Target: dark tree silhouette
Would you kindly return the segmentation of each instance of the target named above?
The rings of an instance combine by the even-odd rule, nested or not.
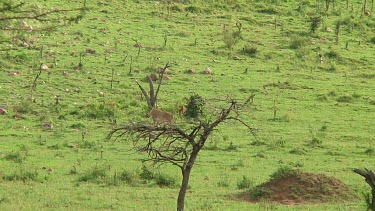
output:
[[[372,171],[365,168],[365,170],[355,169],[353,171],[358,174],[364,177],[366,182],[367,183],[368,183],[371,188],[371,193],[372,197],[370,199],[370,194],[364,194],[365,199],[368,210],[370,210],[375,211],[375,175]]]
[[[115,138],[113,139],[124,138],[132,142],[134,150],[148,154],[148,158],[143,161],[151,161],[155,163],[170,163],[181,168],[182,180],[177,201],[177,210],[180,211],[184,210],[185,197],[188,186],[191,171],[195,163],[197,157],[199,153],[204,146],[208,138],[216,127],[222,123],[231,120],[241,123],[243,125],[256,137],[254,129],[238,118],[237,105],[236,101],[232,100],[228,108],[223,109],[212,118],[212,120],[205,122],[197,118],[192,121],[181,126],[176,125],[156,127],[150,124],[142,124],[134,123],[118,128],[112,130],[107,137],[108,139]]]

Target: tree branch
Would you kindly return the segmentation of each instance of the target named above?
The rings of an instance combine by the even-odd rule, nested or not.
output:
[[[56,9],[45,12],[40,14],[32,15],[16,16],[0,17],[0,21],[10,20],[25,19],[33,19],[41,21],[49,21],[60,20],[58,19],[40,19],[40,17],[44,17],[49,15],[51,14],[65,12],[82,11],[88,10],[88,8],[84,7],[80,8],[70,9]]]

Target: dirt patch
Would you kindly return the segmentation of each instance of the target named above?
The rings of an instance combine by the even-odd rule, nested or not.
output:
[[[281,178],[273,179],[256,187],[249,191],[240,194],[236,196],[237,199],[252,202],[267,201],[291,205],[305,203],[323,203],[331,201],[343,201],[355,198],[348,186],[337,179],[320,174],[302,173],[298,173]]]

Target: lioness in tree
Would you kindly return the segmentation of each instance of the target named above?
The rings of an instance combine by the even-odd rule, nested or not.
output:
[[[165,125],[172,126],[173,124],[173,114],[169,112],[164,111],[157,109],[153,109],[148,113],[148,117],[152,117],[152,118],[154,122],[154,126],[158,126],[162,124],[167,124]]]

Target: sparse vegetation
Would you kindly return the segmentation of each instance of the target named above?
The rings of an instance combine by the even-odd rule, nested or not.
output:
[[[174,114],[175,126],[187,132],[196,123],[205,124],[214,118],[229,101],[243,102],[255,93],[255,99],[233,109],[232,118],[216,128],[197,159],[186,194],[186,210],[364,210],[368,208],[361,198],[343,198],[338,202],[323,193],[337,194],[328,184],[335,185],[342,192],[360,194],[369,191],[365,183],[358,184],[358,175],[351,173],[352,166],[373,168],[370,161],[374,153],[372,128],[374,124],[375,97],[371,91],[375,89],[374,58],[372,54],[375,42],[373,30],[375,22],[371,1],[305,1],[211,0],[147,1],[143,0],[69,1],[68,5],[56,0],[40,1],[2,0],[0,4],[0,64],[1,70],[0,97],[0,210],[99,210],[173,210],[176,206],[176,190],[182,178],[175,166],[152,164],[145,169],[140,161],[157,151],[145,151],[145,156],[127,151],[134,146],[125,135],[124,140],[106,141],[107,132],[124,125],[151,125],[151,120],[146,117],[151,105]],[[306,185],[289,184],[293,189],[290,195],[298,199],[298,206],[282,204],[280,198],[272,198],[272,191],[261,184],[269,179],[270,174],[277,178],[292,174],[291,169],[311,172],[315,175],[300,177],[298,181],[312,181],[321,191],[306,193]],[[148,101],[140,91],[137,81],[151,97],[150,83],[144,78],[152,73],[158,75],[166,64],[170,65],[161,83],[160,93],[155,97],[158,81],[154,82],[153,101]],[[235,119],[239,118],[256,129],[249,131],[235,124]],[[246,192],[245,202],[229,199],[241,191]],[[332,175],[350,187],[346,189],[335,180],[322,177],[325,173]],[[187,112],[178,116],[176,105],[185,105]],[[155,137],[156,133],[147,133],[146,140]],[[303,194],[314,200],[306,202]],[[209,68],[209,74],[198,74]],[[256,131],[257,141],[250,135]],[[372,195],[365,195],[367,203]],[[144,143],[140,137],[138,144]],[[272,187],[282,187],[280,183]],[[35,19],[29,16],[40,15]],[[167,142],[172,139],[159,139]]]
[[[246,176],[243,176],[241,180],[237,182],[237,188],[240,189],[247,189],[251,188],[254,184],[253,180]]]

